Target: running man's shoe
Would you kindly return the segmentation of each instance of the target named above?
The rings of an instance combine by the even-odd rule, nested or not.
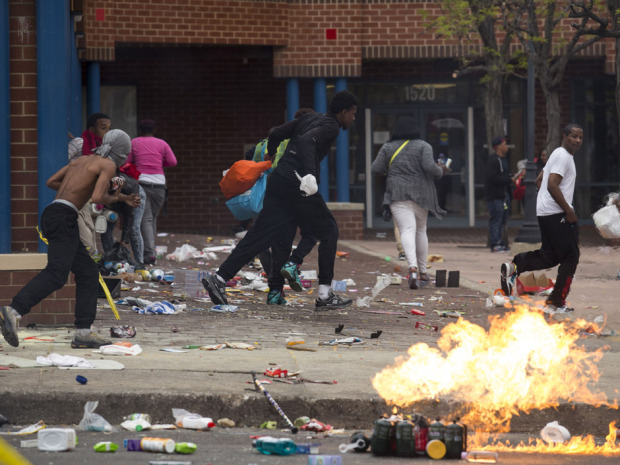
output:
[[[13,312],[12,307],[8,306],[0,307],[0,325],[2,334],[5,339],[11,346],[15,347],[19,347],[19,339],[17,333],[17,319]]]
[[[288,282],[291,288],[296,291],[299,292],[303,291],[303,287],[300,279],[299,270],[300,265],[295,263],[289,260],[281,269],[281,274]]]
[[[83,336],[76,332],[72,341],[71,342],[71,347],[75,349],[99,348],[103,346],[112,344],[112,341],[105,339],[100,337],[94,333],[91,333],[85,336]]]
[[[541,308],[544,313],[551,314],[551,315],[556,314],[562,314],[573,313],[575,308],[567,307],[566,304],[565,304],[561,306],[557,306],[549,302],[546,302],[544,306]]]
[[[398,259],[400,260],[404,260],[402,261],[406,260],[406,256],[404,252],[399,252],[399,253]]]
[[[501,288],[506,296],[511,296],[516,290],[517,269],[516,265],[512,262],[506,262],[501,265],[501,275],[500,280]]]
[[[345,298],[340,296],[336,294],[330,289],[329,294],[327,299],[323,299],[317,298],[315,305],[315,311],[322,311],[341,308],[347,307],[351,305],[353,301],[349,298]]]
[[[220,305],[227,305],[228,303],[226,296],[226,283],[217,273],[213,273],[208,275],[201,280],[204,287],[206,289],[213,304]]]
[[[283,290],[270,290],[267,296],[267,305],[286,305],[287,303]]]

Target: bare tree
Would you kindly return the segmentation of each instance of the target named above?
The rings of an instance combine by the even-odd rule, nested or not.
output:
[[[506,27],[502,9],[503,2],[499,0],[442,0],[439,4],[443,14],[429,23],[429,27],[440,36],[459,39],[460,52],[460,67],[457,74],[483,73],[481,81],[485,88],[484,99],[487,145],[492,152],[491,143],[493,138],[503,133],[503,104],[502,93],[504,81],[507,75],[514,74],[519,64],[519,55],[512,55],[510,46],[514,36],[511,28]],[[482,51],[475,45],[478,41],[473,38],[474,34],[482,43]],[[498,39],[497,27],[503,32]]]
[[[578,31],[588,27],[589,15],[583,15],[580,22],[567,40],[559,40],[560,23],[569,17],[571,9],[569,3],[562,9],[559,3],[554,0],[512,0],[506,4],[507,25],[514,33],[528,54],[530,54],[536,70],[536,74],[545,99],[547,126],[546,148],[549,153],[559,145],[561,138],[561,120],[559,98],[559,88],[564,76],[565,69],[570,59],[593,43],[601,39],[601,36],[593,36],[585,40],[580,40],[584,34]],[[566,27],[562,30],[566,33]]]
[[[592,26],[588,27],[583,27],[583,21],[580,23],[574,23],[571,25],[579,35],[591,35],[603,38],[611,37],[615,39],[615,54],[616,88],[615,97],[617,114],[620,115],[620,73],[617,72],[620,70],[620,0],[607,0],[606,5],[608,15],[603,16],[599,13],[600,7],[592,1],[575,1],[571,3],[570,10],[570,18],[588,18],[591,22]]]

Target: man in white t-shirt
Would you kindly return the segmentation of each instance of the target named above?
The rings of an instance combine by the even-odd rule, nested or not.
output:
[[[570,123],[563,129],[562,146],[554,150],[536,181],[538,189],[536,208],[538,221],[541,232],[541,249],[516,255],[511,262],[501,264],[501,286],[506,295],[512,295],[517,276],[523,272],[551,268],[559,264],[557,279],[552,292],[547,299],[544,311],[548,313],[561,313],[573,310],[566,307],[566,299],[579,261],[578,226],[578,218],[572,205],[576,178],[574,155],[583,143],[583,130],[578,124]]]

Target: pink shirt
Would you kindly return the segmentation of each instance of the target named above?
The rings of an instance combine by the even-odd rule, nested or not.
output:
[[[151,175],[164,175],[164,167],[173,166],[177,166],[177,159],[169,146],[164,140],[151,136],[136,137],[132,141],[132,149],[127,158],[127,162],[133,163],[142,174]]]

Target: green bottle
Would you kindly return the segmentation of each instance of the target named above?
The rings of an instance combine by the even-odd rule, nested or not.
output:
[[[181,454],[190,454],[195,452],[197,448],[197,444],[190,442],[181,442],[175,444],[175,452]]]

